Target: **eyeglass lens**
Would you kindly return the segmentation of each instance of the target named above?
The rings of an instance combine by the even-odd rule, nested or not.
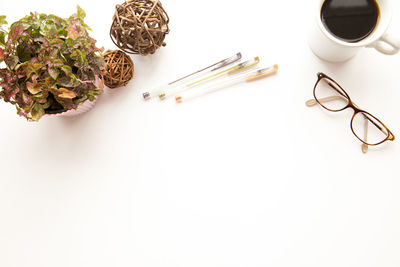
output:
[[[372,145],[376,145],[382,142],[388,138],[389,134],[387,130],[382,123],[378,121],[375,117],[365,112],[359,112],[353,117],[351,126],[354,134],[362,141],[367,144]]]
[[[346,93],[334,82],[327,78],[321,78],[316,86],[314,91],[315,97],[319,104],[325,108],[331,111],[338,111],[342,110],[347,107],[349,103],[349,99],[347,97]]]

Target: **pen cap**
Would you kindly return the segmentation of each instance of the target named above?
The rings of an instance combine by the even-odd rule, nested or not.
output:
[[[276,64],[272,67],[271,67],[257,71],[257,73],[249,76],[246,79],[247,82],[254,81],[268,76],[274,74],[278,71],[278,65]]]

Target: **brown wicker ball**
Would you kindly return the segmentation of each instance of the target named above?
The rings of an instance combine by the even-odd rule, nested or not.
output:
[[[104,76],[104,82],[106,86],[112,89],[125,86],[133,78],[134,72],[134,65],[130,56],[119,50],[107,50],[104,54],[104,59],[106,63],[106,70]]]
[[[143,55],[154,54],[157,49],[166,45],[164,41],[165,37],[169,32],[169,17],[158,0],[127,0],[121,5],[117,5],[115,13],[113,17],[113,22],[110,31],[110,36],[115,45],[125,52],[131,54],[138,54]]]

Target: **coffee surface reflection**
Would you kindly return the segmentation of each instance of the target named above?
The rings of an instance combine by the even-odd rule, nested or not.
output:
[[[324,2],[321,11],[321,19],[326,29],[337,38],[344,41],[353,43],[358,42],[368,37],[374,30],[379,20],[379,7],[375,0],[328,0]]]

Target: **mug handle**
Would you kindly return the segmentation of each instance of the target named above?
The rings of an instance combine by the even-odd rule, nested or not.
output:
[[[373,47],[380,52],[387,55],[393,55],[399,52],[400,48],[400,40],[391,35],[387,33],[385,33],[380,39],[373,44]]]

